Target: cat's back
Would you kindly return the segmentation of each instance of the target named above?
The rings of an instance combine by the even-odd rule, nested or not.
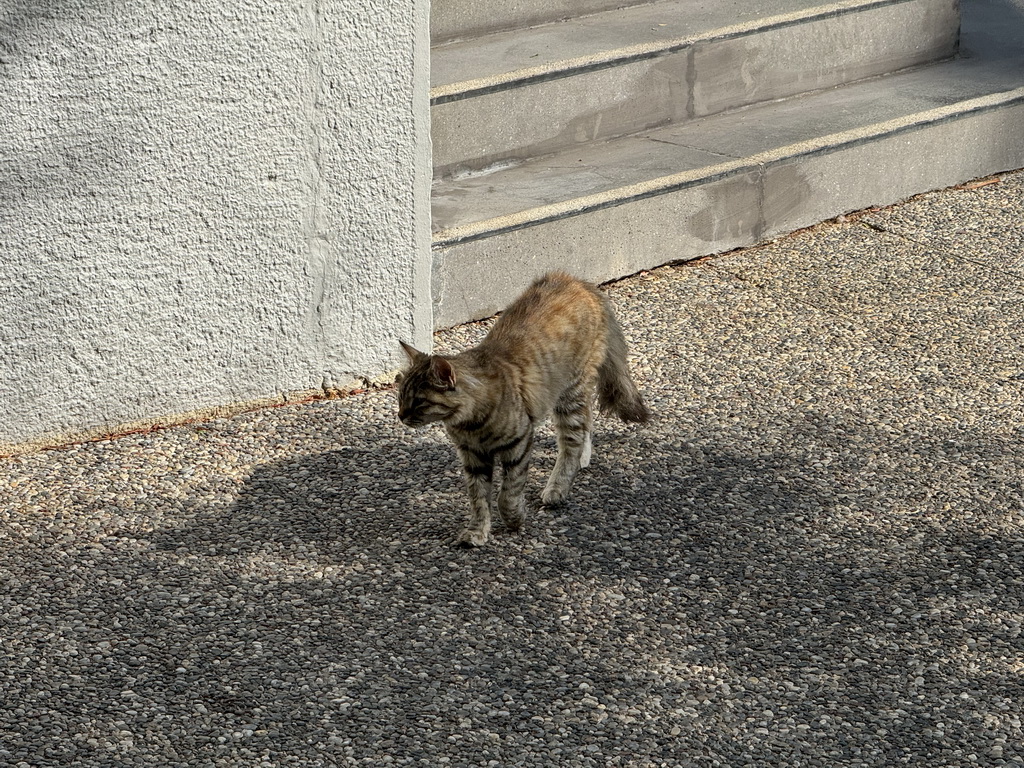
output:
[[[605,308],[602,294],[592,285],[563,272],[552,272],[538,279],[504,311],[485,341],[486,345],[510,353],[522,348],[542,350],[551,346],[586,344],[596,333],[603,333]]]
[[[538,279],[503,312],[483,342],[463,354],[474,370],[493,383],[489,390],[499,400],[515,393],[514,401],[522,403],[531,421],[549,414],[563,394],[581,387],[586,390],[593,386],[608,349],[611,309],[607,299],[596,287],[563,272],[552,272]],[[512,400],[503,400],[500,405],[495,404],[492,410],[508,409]]]

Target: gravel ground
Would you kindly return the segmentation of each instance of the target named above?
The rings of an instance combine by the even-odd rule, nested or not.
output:
[[[1024,172],[985,186],[942,192],[693,265],[660,269],[611,286],[655,422],[641,428],[599,419],[592,466],[580,475],[572,502],[559,512],[539,509],[539,491],[554,459],[550,431],[540,441],[526,528],[470,552],[450,546],[466,509],[456,461],[440,430],[409,432],[398,423],[391,391],[255,412],[235,418],[69,447],[0,461],[0,764],[14,766],[673,766],[1024,766],[1024,441]],[[483,323],[438,335],[440,349],[455,349],[485,332]]]

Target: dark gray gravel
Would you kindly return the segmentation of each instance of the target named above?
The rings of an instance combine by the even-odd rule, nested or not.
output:
[[[409,432],[398,424],[390,391],[251,413],[239,417],[2,460],[0,484],[0,766],[631,766],[1024,766],[1024,266],[1024,172],[987,186],[942,192],[702,263],[658,270],[611,286],[655,422],[640,429],[599,419],[593,465],[580,476],[572,503],[557,512],[539,509],[539,491],[554,459],[550,432],[541,440],[526,528],[472,552],[450,546],[467,509],[456,462],[440,431]],[[450,350],[481,336],[485,323],[438,335],[439,347]]]

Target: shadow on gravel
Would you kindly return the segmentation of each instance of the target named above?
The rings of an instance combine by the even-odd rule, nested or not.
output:
[[[821,418],[800,427],[791,442],[793,453],[738,453],[714,447],[689,445],[680,453],[687,458],[673,466],[657,436],[642,436],[640,454],[653,459],[639,464],[630,488],[629,514],[610,506],[603,529],[581,528],[566,533],[580,552],[603,547],[614,555],[601,569],[605,578],[645,585],[632,608],[650,619],[640,622],[630,638],[640,645],[658,646],[659,635],[673,638],[663,657],[682,677],[659,693],[661,703],[674,701],[700,730],[702,713],[717,709],[740,739],[730,746],[720,740],[721,756],[792,760],[798,753],[779,747],[789,739],[793,748],[804,736],[848,759],[855,753],[869,765],[975,762],[1002,766],[1004,757],[1024,758],[1018,747],[1024,685],[1018,673],[1024,649],[1024,480],[1020,433],[932,426],[929,435],[896,435]]]
[[[36,578],[7,590],[15,606],[35,606],[35,633],[6,673],[0,732],[29,722],[38,751],[12,761],[149,759],[184,764],[384,764],[441,765],[606,766],[797,765],[811,757],[835,765],[923,765],[1004,764],[1020,742],[1024,538],[1019,445],[969,429],[929,438],[864,434],[824,419],[795,426],[790,452],[745,446],[736,433],[681,439],[667,423],[643,433],[606,432],[571,504],[559,511],[537,509],[537,493],[550,466],[550,445],[542,447],[526,530],[470,552],[450,546],[466,506],[452,450],[445,442],[382,436],[371,444],[290,458],[260,466],[234,494],[211,494],[203,486],[154,532],[79,533],[70,543],[40,538],[18,556]],[[63,569],[34,562],[34,546],[65,551]]]
[[[338,558],[335,564],[346,562],[347,553],[357,552],[369,557],[390,543],[433,541],[453,536],[451,528],[463,510],[457,506],[443,517],[430,513],[461,488],[461,480],[449,446],[436,442],[411,443],[384,439],[365,447],[342,446],[332,451],[296,457],[259,466],[244,483],[230,508],[215,507],[202,510],[179,529],[165,529],[158,538],[158,545],[165,549],[183,547],[210,555],[235,555],[286,550]]]

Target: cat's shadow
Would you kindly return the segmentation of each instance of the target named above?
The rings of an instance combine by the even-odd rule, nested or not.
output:
[[[324,452],[301,455],[257,465],[229,504],[191,502],[192,512],[179,526],[162,530],[155,539],[158,549],[184,549],[207,555],[240,555],[273,551],[314,554],[368,552],[400,542],[451,540],[464,505],[461,476],[453,451],[438,434],[437,439],[382,439],[364,447],[344,446]]]
[[[328,560],[349,560],[354,553],[372,554],[385,548],[452,549],[467,517],[469,505],[458,457],[439,429],[385,437],[324,451],[298,455],[257,465],[229,500],[215,501],[202,489],[186,502],[188,512],[174,525],[159,529],[152,537],[157,550],[176,550],[207,556],[235,556],[274,552],[326,556]],[[507,532],[497,515],[493,520],[493,539],[512,543],[538,536],[547,536],[584,511],[595,499],[584,490],[571,496],[567,504],[554,508],[542,507],[541,491],[554,464],[555,444],[549,425],[540,428],[526,492],[527,520],[523,532]],[[611,502],[633,482],[629,477],[613,470],[615,458],[602,455],[579,479],[582,490],[592,483],[601,486],[601,496]],[[629,437],[622,435],[596,435],[595,448],[603,451]]]

